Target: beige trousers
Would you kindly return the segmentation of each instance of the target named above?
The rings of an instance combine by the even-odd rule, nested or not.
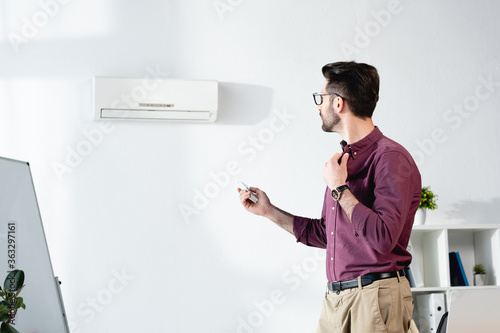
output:
[[[329,291],[325,294],[318,326],[317,333],[412,333],[419,333],[412,319],[413,307],[413,300],[411,290],[408,281],[405,277],[397,277],[388,279],[378,280],[367,286],[335,292]]]

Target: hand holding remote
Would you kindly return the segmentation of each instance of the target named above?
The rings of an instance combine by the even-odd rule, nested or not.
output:
[[[250,200],[255,203],[258,203],[257,193],[251,191],[249,187],[244,183],[241,181],[239,181],[238,184],[240,189],[251,193],[249,200]]]

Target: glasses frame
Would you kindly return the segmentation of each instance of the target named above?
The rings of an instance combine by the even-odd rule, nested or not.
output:
[[[323,96],[328,95],[334,95],[339,97],[343,99],[343,100],[347,100],[344,97],[336,93],[313,93],[313,99],[316,105],[321,105],[323,102]],[[321,100],[322,101],[318,104],[316,100],[316,96],[320,96]]]

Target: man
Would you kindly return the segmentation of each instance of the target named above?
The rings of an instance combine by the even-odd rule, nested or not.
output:
[[[324,164],[323,177],[327,185],[321,219],[313,219],[295,216],[280,209],[271,203],[265,192],[257,188],[250,188],[258,196],[258,204],[249,200],[251,192],[239,190],[240,199],[245,208],[252,213],[266,217],[294,235],[298,241],[310,246],[326,248],[326,270],[328,281],[328,290],[324,298],[317,333],[334,332],[408,332],[412,323],[413,301],[410,287],[403,270],[412,261],[407,249],[415,213],[420,202],[421,188],[421,178],[415,163],[409,153],[400,145],[384,136],[371,120],[378,99],[379,78],[376,68],[367,64],[352,62],[338,62],[325,65],[322,70],[326,81],[321,93],[313,93],[322,121],[322,129],[327,132],[340,133],[342,152],[336,154]]]

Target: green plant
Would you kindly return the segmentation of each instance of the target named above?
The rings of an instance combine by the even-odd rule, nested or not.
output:
[[[16,314],[19,308],[27,309],[22,297],[18,297],[24,286],[24,272],[21,270],[12,270],[7,276],[4,281],[3,290],[0,286],[0,297],[3,299],[0,303],[0,320],[2,323],[0,327],[0,333],[19,333],[12,325]]]
[[[486,272],[484,266],[481,264],[476,264],[473,268],[474,274],[486,274]]]
[[[436,202],[438,196],[433,193],[430,189],[430,185],[422,188],[421,193],[421,198],[419,206],[419,208],[434,210],[438,208],[438,206]]]

